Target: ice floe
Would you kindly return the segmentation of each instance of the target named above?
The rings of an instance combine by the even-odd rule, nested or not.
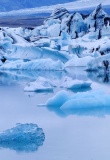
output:
[[[70,77],[65,77],[62,81],[61,87],[63,88],[72,89],[70,90],[74,89],[72,90],[77,89],[81,89],[90,88],[91,84],[92,83],[88,81],[78,80],[74,80]]]
[[[2,71],[3,70],[8,70],[6,69],[11,70],[46,70],[44,71],[49,70],[47,71],[51,70],[54,71],[59,70],[63,70],[64,68],[64,64],[62,62],[58,60],[59,61],[54,61],[51,59],[37,59],[39,60],[27,61],[26,62],[22,60],[10,61],[6,61],[8,62],[1,66]]]
[[[30,82],[30,84],[25,87],[24,90],[24,91],[31,92],[52,92],[54,87],[56,86],[52,84],[53,83],[48,80],[42,77],[40,77],[34,82]]]
[[[33,152],[37,150],[40,146],[42,146],[45,139],[45,135],[42,128],[40,128],[35,124],[29,123],[31,124],[25,123],[27,124],[18,124],[14,127],[5,131],[1,132],[0,135],[0,147],[5,148],[6,148],[17,151],[18,152]]]
[[[110,99],[109,97],[110,95],[105,93],[101,91],[92,91],[81,93],[77,93],[73,94],[73,95],[68,92],[64,90],[60,91],[53,97],[49,99],[46,103],[47,108],[48,107],[52,107],[51,106],[55,108],[58,108],[66,114],[73,114],[75,109],[79,109],[79,108],[83,109],[90,108],[103,108],[101,107],[105,108],[110,106]]]

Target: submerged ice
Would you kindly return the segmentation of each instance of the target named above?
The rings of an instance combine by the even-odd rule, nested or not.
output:
[[[12,150],[14,150],[18,152],[31,152],[35,151],[41,146],[42,146],[45,139],[45,135],[42,128],[40,128],[35,124],[29,123],[31,124],[26,123],[28,124],[18,124],[14,127],[5,131],[0,133],[0,147],[3,148],[8,148]]]

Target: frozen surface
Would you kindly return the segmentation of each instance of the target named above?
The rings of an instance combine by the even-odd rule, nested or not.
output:
[[[0,147],[4,148],[8,148],[12,150],[14,150],[18,152],[24,152],[22,151],[29,152],[35,151],[41,146],[42,146],[45,139],[45,135],[42,128],[40,128],[35,124],[30,124],[26,123],[28,124],[17,124],[16,127],[14,127],[5,131],[1,132],[0,135]]]

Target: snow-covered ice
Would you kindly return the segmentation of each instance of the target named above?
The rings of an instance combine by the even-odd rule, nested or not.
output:
[[[77,12],[75,14],[71,13],[64,7],[56,8],[49,17],[45,20],[43,25],[33,28],[35,29],[25,28],[11,28],[5,27],[0,29],[0,58],[3,63],[4,64],[0,63],[1,66],[0,69],[11,70],[63,70],[63,69],[67,70],[68,67],[87,67],[87,70],[99,70],[100,68],[107,69],[104,65],[103,61],[109,61],[110,47],[109,48],[110,38],[110,18],[108,14],[104,11],[101,4],[96,7],[91,14],[86,17],[83,15]],[[108,70],[109,72],[109,65]]]
[[[82,58],[78,58],[77,56],[73,56],[75,57],[73,58],[66,63],[65,64],[65,70],[67,66],[68,67],[86,67],[89,62],[93,59],[91,56],[84,57]]]
[[[44,71],[48,70],[47,71],[51,70],[54,71],[58,70],[62,70],[64,69],[64,65],[61,61],[57,60],[59,61],[54,61],[51,59],[37,59],[39,60],[35,60],[24,62],[26,61],[21,60],[11,61],[6,61],[8,62],[1,66],[2,71],[3,70],[8,70],[6,69],[11,70],[46,70]]]
[[[105,71],[105,73],[110,71],[110,64],[109,66],[110,60],[110,54],[106,54],[108,55],[104,55],[96,58],[90,61],[87,66],[87,70],[90,71],[99,71],[104,73]],[[108,68],[106,71],[106,68],[104,64],[104,61],[108,61]]]
[[[30,82],[30,84],[25,87],[24,90],[24,91],[31,92],[49,92],[54,90],[52,89],[56,86],[52,84],[53,83],[48,80],[42,77],[40,77],[34,82]]]

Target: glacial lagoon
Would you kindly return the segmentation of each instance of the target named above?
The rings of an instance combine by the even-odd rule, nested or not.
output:
[[[0,159],[5,160],[31,160],[29,159],[36,160],[74,160],[72,159],[79,160],[109,160],[110,154],[109,150],[110,146],[110,132],[109,134],[110,126],[110,107],[100,107],[94,108],[90,107],[82,108],[75,109],[71,114],[66,115],[57,108],[53,107],[49,108],[45,105],[47,100],[55,95],[59,91],[63,89],[58,86],[51,92],[24,92],[24,87],[30,82],[35,81],[37,77],[41,76],[42,77],[48,78],[52,81],[56,82],[57,84],[61,83],[62,77],[69,75],[74,80],[88,80],[92,81],[91,90],[76,90],[72,91],[68,90],[71,94],[75,94],[78,92],[82,93],[87,92],[98,90],[99,91],[103,91],[106,93],[110,93],[110,88],[109,75],[101,75],[94,72],[92,73],[84,71],[84,68],[70,68],[66,71],[45,72],[41,71],[35,71],[31,72],[25,71],[0,71],[0,104],[1,108],[0,115],[0,132],[1,132],[14,127],[18,123],[24,124],[27,123],[37,124],[41,128],[42,128],[45,135],[45,139],[42,144],[36,150],[28,149],[30,150],[16,149],[19,145],[13,149],[13,145],[0,145]]]

